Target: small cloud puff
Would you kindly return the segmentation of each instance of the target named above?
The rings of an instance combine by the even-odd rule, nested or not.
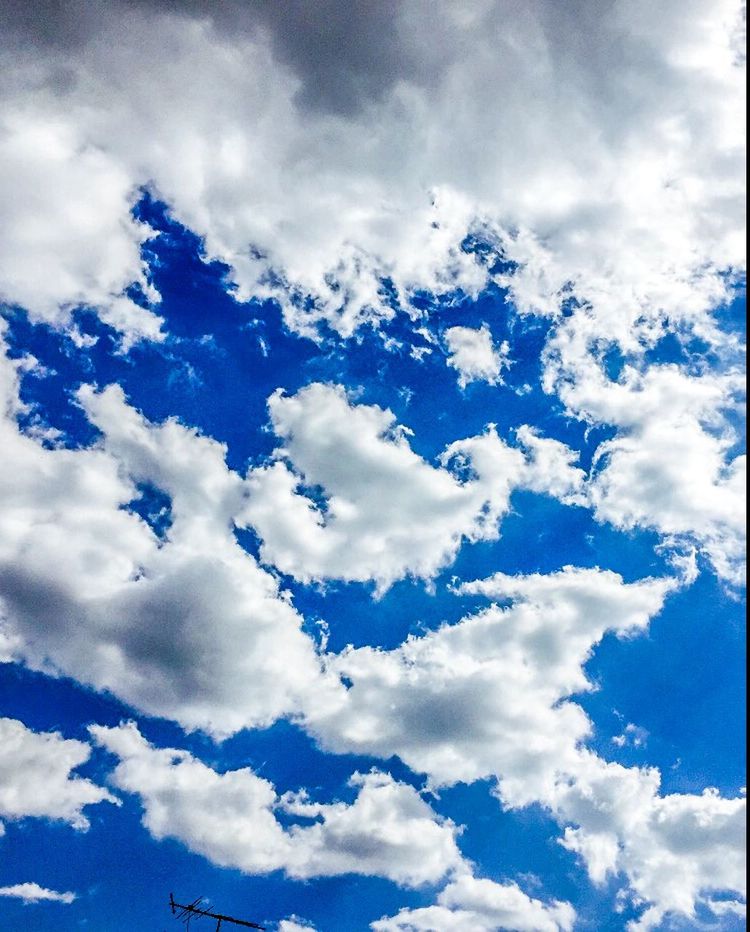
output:
[[[0,887],[0,896],[4,897],[21,899],[27,905],[45,901],[62,903],[69,905],[76,899],[76,894],[71,892],[60,892],[45,888],[34,882],[26,882],[10,886]]]
[[[449,328],[444,334],[449,353],[447,363],[451,367],[459,372],[458,383],[464,389],[470,382],[483,381],[493,385],[502,383],[501,371],[509,366],[508,356],[509,346],[506,340],[499,347],[493,342],[491,332],[486,323],[478,329],[460,326]]]

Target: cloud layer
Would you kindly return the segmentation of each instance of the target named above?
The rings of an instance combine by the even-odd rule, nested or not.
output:
[[[608,318],[700,313],[725,290],[718,272],[742,265],[742,131],[741,5],[723,0],[708,13],[700,2],[663,4],[657,14],[638,0],[623,5],[583,3],[568,11],[553,3],[471,2],[458,8],[412,0],[375,13],[364,3],[345,13],[334,3],[310,17],[297,3],[281,14],[264,5],[236,29],[238,5],[225,2],[210,20],[189,3],[178,13],[160,4],[110,5],[88,20],[89,31],[67,30],[77,41],[73,50],[49,42],[41,56],[8,37],[3,67],[9,156],[18,171],[2,188],[14,204],[36,202],[49,222],[24,225],[26,213],[11,210],[6,249],[23,242],[23,259],[1,283],[5,298],[49,318],[55,302],[99,304],[111,316],[124,286],[141,275],[137,253],[143,234],[127,216],[127,192],[152,183],[182,221],[205,238],[207,253],[229,263],[240,295],[273,294],[282,302],[289,325],[305,332],[322,320],[347,335],[364,320],[393,315],[386,279],[404,304],[413,290],[477,292],[489,270],[459,248],[466,234],[478,229],[521,265],[510,284],[521,307],[554,309],[566,283]],[[45,159],[53,163],[55,186],[82,204],[76,213],[54,208],[59,198],[39,198],[40,156],[23,158],[24,135],[42,123],[50,127]],[[131,333],[153,331],[154,322],[130,307],[121,324]],[[85,160],[90,160],[95,183],[82,183]],[[111,232],[118,248],[101,251]],[[326,55],[331,42],[348,53]],[[51,295],[48,283],[59,280],[59,292]],[[430,21],[429,35],[417,25]]]
[[[599,888],[611,883],[634,931],[740,911],[744,894],[744,796],[664,791],[658,768],[625,765],[593,751],[593,724],[578,697],[594,688],[586,665],[603,640],[642,636],[672,593],[710,572],[734,594],[744,583],[743,345],[720,315],[744,277],[744,5],[741,0],[557,3],[552,0],[285,2],[110,0],[106,4],[0,1],[0,213],[0,299],[3,335],[26,317],[72,337],[68,351],[99,374],[77,314],[88,308],[116,333],[115,357],[126,366],[146,364],[131,348],[141,340],[180,352],[159,292],[154,235],[138,206],[147,191],[226,271],[221,285],[251,319],[266,298],[280,307],[285,339],[319,352],[316,369],[262,383],[276,449],[239,471],[227,465],[228,448],[179,417],[147,416],[112,379],[67,387],[84,428],[75,438],[46,427],[23,378],[50,371],[14,348],[0,358],[0,659],[108,692],[133,709],[217,738],[290,718],[326,752],[399,759],[433,789],[488,778],[505,810],[538,805],[559,825],[559,840]],[[90,727],[93,741],[118,758],[112,785],[141,799],[144,825],[155,839],[171,837],[217,865],[305,880],[359,872],[411,887],[443,884],[433,898],[372,923],[377,932],[441,929],[571,931],[577,918],[570,904],[534,898],[513,880],[482,877],[461,852],[460,829],[410,785],[379,769],[353,775],[345,802],[302,790],[284,793],[250,769],[214,769],[182,749],[151,746],[133,725]],[[520,491],[554,498],[599,535],[648,531],[679,573],[566,566],[547,573],[502,572],[440,590],[441,598],[486,599],[457,622],[439,624],[437,609],[423,633],[383,649],[375,632],[335,654],[310,634],[303,607],[342,583],[363,584],[379,599],[405,577],[420,582],[433,599],[443,571],[465,555],[492,558]],[[86,830],[88,806],[117,798],[75,771],[89,759],[90,745],[0,717],[0,820],[53,819]],[[451,393],[433,407],[490,399],[470,430],[441,440],[442,453],[428,460],[404,416],[368,399],[334,361],[369,342],[407,362],[417,390],[428,392],[437,363]],[[75,896],[28,882],[0,888],[3,898],[71,904]],[[527,383],[508,387],[530,332],[539,335]],[[630,723],[609,748],[620,762],[637,749]],[[533,391],[535,423],[512,419],[515,403]],[[240,545],[237,531],[256,535],[257,556]],[[305,928],[291,916],[279,928]]]

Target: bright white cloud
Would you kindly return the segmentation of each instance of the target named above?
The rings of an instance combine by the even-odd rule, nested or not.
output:
[[[561,380],[547,375],[570,409],[586,416],[574,392],[595,393],[601,383],[584,363],[605,340],[638,357],[664,332],[682,325],[715,342],[720,338],[705,313],[728,296],[733,275],[744,267],[744,95],[741,0],[661,4],[657,15],[639,0],[607,8],[587,2],[570,11],[542,0],[521,8],[507,0],[430,11],[430,43],[423,32],[424,0],[406,0],[389,23],[371,34],[384,53],[353,65],[365,84],[352,84],[350,72],[334,70],[323,85],[310,57],[283,54],[290,33],[277,22],[221,28],[222,21],[156,12],[146,4],[130,9],[125,42],[121,17],[103,7],[72,49],[7,42],[2,55],[5,130],[0,145],[4,166],[0,195],[7,221],[0,236],[1,294],[44,320],[62,322],[73,304],[91,304],[129,340],[159,336],[159,319],[122,296],[128,281],[146,283],[138,249],[148,231],[128,213],[137,186],[149,183],[167,200],[175,216],[204,238],[206,254],[228,262],[240,297],[276,295],[293,330],[313,335],[321,319],[346,336],[365,321],[393,316],[382,280],[389,278],[403,302],[415,288],[449,296],[458,287],[475,294],[491,277],[508,288],[521,311],[555,314],[563,298],[576,296],[585,305],[554,327],[550,353],[565,356]],[[624,528],[636,524],[697,538],[721,575],[739,580],[743,536],[736,527],[744,460],[724,459],[728,444],[698,426],[669,420],[658,406],[648,425],[622,432],[607,450],[611,466],[593,487],[598,514]],[[461,379],[497,377],[496,355],[485,329],[450,328]],[[459,245],[470,230],[518,265],[500,269],[463,251]],[[324,87],[326,98],[350,100],[343,109],[309,104]],[[313,536],[324,542],[303,502],[299,510]],[[289,478],[279,466],[273,477],[282,486]],[[388,81],[374,62],[390,62]],[[323,550],[336,549],[329,530]]]
[[[26,905],[41,902],[57,902],[70,905],[77,897],[73,892],[60,892],[44,888],[35,882],[26,882],[8,886],[0,887],[0,897],[4,897],[21,899]]]
[[[9,414],[0,425],[5,464],[0,483],[4,505],[0,519],[0,586],[4,619],[0,634],[4,655],[45,671],[60,672],[114,694],[142,711],[175,719],[188,728],[226,734],[250,725],[266,724],[297,710],[312,689],[321,702],[335,683],[322,675],[314,644],[301,629],[302,620],[277,585],[234,540],[232,518],[243,502],[243,481],[225,465],[223,446],[173,421],[153,426],[127,404],[119,387],[98,394],[85,387],[78,396],[88,416],[103,433],[100,444],[82,450],[49,449],[19,431],[12,414],[18,406],[15,367],[7,360],[4,378]],[[144,521],[125,507],[138,496],[137,483],[148,482],[169,496],[172,522],[166,539],[161,541]]]
[[[575,912],[569,904],[556,901],[548,904],[528,896],[514,883],[502,884],[464,874],[448,885],[438,896],[437,905],[400,911],[396,916],[379,920],[370,925],[374,932],[447,932],[452,929],[458,932],[499,932],[512,929],[516,932],[571,932],[575,918]]]
[[[70,120],[58,113],[45,115],[21,109],[7,113],[0,126],[0,163],[3,167],[3,181],[0,185],[0,210],[5,218],[0,233],[0,300],[24,306],[34,319],[56,324],[67,323],[69,312],[77,306],[94,306],[103,320],[132,338],[161,339],[160,318],[122,295],[128,285],[137,281],[152,300],[159,298],[148,285],[138,247],[150,231],[129,216],[133,195],[131,173],[93,142]]]
[[[117,788],[140,795],[144,809],[143,823],[155,838],[173,837],[218,865],[236,867],[251,875],[281,869],[294,878],[357,873],[383,876],[407,887],[436,882],[463,864],[455,842],[456,828],[452,822],[440,819],[413,788],[383,773],[355,774],[351,782],[358,792],[352,803],[316,804],[303,793],[278,795],[272,784],[248,768],[218,773],[182,750],[154,748],[146,742],[133,724],[112,728],[90,726],[94,739],[121,759],[112,777]],[[286,829],[277,818],[278,811],[303,821]]]
[[[617,735],[612,738],[612,742],[619,747],[632,746],[637,748],[642,747],[646,744],[649,734],[647,730],[633,723],[627,723],[624,728],[621,734]]]
[[[571,780],[559,782],[549,803],[559,821],[570,823],[565,832],[564,845],[582,856],[595,883],[622,872],[628,877],[632,901],[645,907],[640,917],[628,925],[631,930],[651,930],[670,914],[693,917],[697,903],[714,909],[713,893],[731,891],[746,896],[746,798],[721,798],[716,790],[707,790],[701,795],[674,794],[659,796],[659,771],[628,768],[605,762],[591,753],[582,752]]]
[[[249,473],[250,498],[243,515],[262,537],[262,559],[301,580],[332,578],[363,581],[375,579],[381,589],[406,574],[429,578],[454,558],[462,541],[497,539],[499,519],[507,509],[511,490],[523,480],[524,459],[520,452],[508,447],[491,428],[483,435],[450,444],[440,457],[441,467],[433,467],[410,449],[406,429],[398,426],[392,413],[373,405],[352,405],[341,387],[314,384],[289,397],[278,391],[270,400],[269,407],[274,430],[283,442],[274,462]],[[321,486],[327,499],[323,511],[305,492],[304,486]],[[461,482],[450,468],[470,469],[473,477]]]
[[[502,369],[508,365],[507,355],[509,348],[507,342],[498,347],[493,342],[491,330],[484,324],[478,329],[461,326],[452,327],[446,330],[445,338],[449,353],[446,364],[458,371],[458,383],[463,388],[472,381],[484,381],[494,385],[502,381],[501,376]]]
[[[560,441],[541,436],[538,431],[528,425],[523,425],[515,431],[517,438],[527,458],[523,487],[531,491],[548,494],[567,504],[586,504],[584,471],[575,465],[578,460],[578,454]]]
[[[281,921],[278,926],[278,932],[314,932],[315,928],[314,926],[295,916],[293,916]]]
[[[725,414],[729,412],[739,413],[745,383],[740,373],[689,375],[675,365],[654,365],[641,372],[627,366],[618,382],[607,379],[594,359],[578,356],[574,381],[560,384],[560,394],[570,410],[594,423],[605,423],[618,427],[614,438],[601,444],[595,454],[588,495],[597,517],[626,530],[637,526],[654,528],[666,537],[696,542],[712,562],[717,573],[737,584],[743,580],[746,535],[745,502],[746,457],[736,452],[738,436]]]
[[[85,807],[104,801],[116,802],[115,798],[103,788],[72,772],[89,760],[90,746],[82,741],[63,738],[58,732],[36,733],[15,719],[0,718],[0,819],[15,820],[31,817],[63,821],[80,830],[86,830],[90,824],[83,811]]]
[[[0,68],[4,120],[0,137],[0,298],[58,326],[77,304],[90,304],[129,341],[160,337],[159,318],[124,296],[133,281],[156,303],[139,250],[149,231],[129,215],[139,187],[147,183],[204,242],[206,255],[228,262],[238,298],[276,296],[291,330],[316,337],[321,321],[343,335],[394,314],[387,277],[402,304],[419,288],[450,299],[457,288],[475,295],[490,279],[507,288],[520,312],[555,316],[544,360],[545,385],[579,419],[615,427],[615,437],[601,445],[587,483],[569,449],[524,427],[512,449],[494,431],[450,445],[438,467],[419,459],[387,410],[352,404],[342,391],[321,385],[271,399],[271,416],[282,445],[273,464],[252,471],[247,484],[227,468],[221,446],[176,422],[151,425],[128,405],[118,389],[82,390],[79,402],[103,436],[96,448],[65,451],[18,431],[17,365],[0,366],[3,397],[0,547],[1,655],[107,689],[140,709],[220,734],[301,713],[327,748],[400,756],[438,783],[496,774],[505,804],[542,801],[568,829],[565,840],[598,879],[620,870],[646,906],[643,929],[673,912],[688,916],[710,887],[739,888],[739,801],[713,796],[659,796],[658,774],[606,763],[580,748],[591,726],[572,695],[588,687],[584,664],[603,634],[643,630],[673,584],[659,579],[627,585],[614,574],[591,570],[518,578],[501,575],[463,589],[510,601],[388,651],[362,647],[328,659],[327,674],[278,582],[236,545],[231,526],[247,519],[263,537],[263,558],[299,579],[375,580],[381,590],[405,573],[429,579],[454,557],[462,540],[493,539],[514,486],[591,504],[597,517],[623,529],[652,527],[668,541],[700,545],[720,575],[739,583],[744,543],[744,461],[723,409],[735,404],[740,382],[726,363],[733,349],[707,317],[744,267],[744,74],[740,0],[558,4],[405,0],[377,36],[385,53],[325,80],[273,18],[228,29],[214,21],[148,7],[89,9],[70,46],[3,40]],[[414,812],[408,789],[370,774],[351,807],[322,806],[287,869],[306,877],[309,850],[332,872],[345,870],[355,849],[345,813],[374,799]],[[437,905],[383,922],[495,922],[512,886],[471,888],[459,880]],[[699,335],[721,350],[720,375],[645,363],[644,351],[675,329]],[[463,335],[450,355],[463,380],[500,375],[491,340]],[[173,524],[163,542],[127,508],[143,481],[168,494]],[[157,782],[146,808],[155,825],[176,798],[168,780],[203,764],[158,757],[167,803]],[[478,261],[459,246],[471,231],[517,266]],[[271,821],[274,790],[252,774],[238,781]],[[600,359],[612,347],[630,362],[617,381],[604,376]],[[167,754],[147,747],[120,764],[137,770],[141,756]],[[187,822],[194,846],[206,844],[202,828]],[[342,819],[346,845],[326,835]],[[555,318],[566,297],[583,303]],[[65,819],[85,820],[73,799]],[[327,505],[318,509],[313,486],[322,486]],[[400,878],[413,868],[393,857]],[[538,921],[558,922],[543,905]],[[516,898],[526,916],[534,903]]]
[[[398,754],[414,771],[423,772],[437,785],[498,775],[504,801],[515,806],[549,798],[557,776],[576,766],[579,742],[588,735],[591,726],[583,710],[569,697],[590,687],[583,668],[593,648],[608,630],[623,635],[644,629],[676,582],[662,579],[627,584],[614,572],[567,568],[555,574],[512,577],[500,573],[489,580],[462,585],[461,591],[513,602],[507,609],[495,604],[480,613],[419,637],[411,637],[396,650],[386,651],[371,647],[349,649],[329,660],[330,668],[346,678],[351,687],[326,708],[310,710],[309,725],[328,749],[388,756]]]
[[[517,807],[539,802],[566,828],[564,843],[582,857],[596,883],[622,871],[632,896],[647,909],[639,928],[649,928],[668,912],[691,916],[697,902],[711,903],[710,890],[744,891],[742,821],[745,802],[711,795],[659,796],[659,772],[610,764],[580,746],[590,731],[590,722],[571,696],[590,688],[584,666],[606,631],[625,637],[644,630],[678,580],[649,580],[628,584],[612,572],[567,568],[557,574],[510,577],[503,574],[461,586],[460,591],[512,603],[503,609],[498,605],[421,637],[411,637],[398,649],[352,648],[330,659],[330,666],[350,684],[339,705],[330,705],[323,714],[311,711],[308,726],[328,749],[399,757],[437,785],[497,776],[499,797],[505,806]],[[448,926],[448,918],[439,905],[419,917]]]
[[[393,316],[382,280],[389,279],[402,299],[416,288],[450,296],[458,286],[474,294],[491,278],[508,287],[521,311],[555,314],[566,296],[586,305],[554,328],[552,346],[567,355],[562,382],[550,379],[574,410],[569,389],[597,389],[580,365],[604,339],[637,356],[662,333],[683,325],[716,342],[707,310],[724,300],[744,262],[744,77],[741,0],[660,4],[658,15],[640,0],[603,9],[590,1],[569,9],[542,0],[520,7],[509,0],[429,9],[429,43],[424,32],[425,0],[405,0],[389,22],[366,32],[383,53],[353,63],[362,85],[343,66],[322,83],[315,57],[289,53],[289,30],[280,23],[240,19],[229,29],[217,10],[215,20],[157,12],[142,3],[128,11],[126,37],[121,16],[103,6],[70,48],[7,41],[2,54],[6,128],[0,144],[5,165],[0,190],[7,220],[0,240],[1,294],[45,319],[61,322],[72,304],[91,303],[129,339],[158,336],[158,319],[122,297],[128,281],[145,281],[138,248],[149,232],[130,218],[129,203],[139,185],[152,184],[178,218],[204,238],[206,253],[229,263],[240,297],[276,295],[292,328],[310,335],[320,319],[347,335],[364,321]],[[723,517],[743,476],[699,430],[677,430],[657,409],[647,438],[618,437],[616,463],[597,488],[599,513],[624,526],[633,521],[674,534],[701,503],[694,532],[720,573],[736,581],[740,542]],[[647,506],[634,510],[617,489],[649,481],[651,459],[670,452],[691,464],[667,515]],[[459,248],[469,230],[519,264],[497,270]],[[463,372],[489,373],[488,347],[479,329]],[[318,96],[350,103],[330,109],[310,103]],[[351,34],[364,24],[352,13]],[[662,467],[665,488],[674,469]]]

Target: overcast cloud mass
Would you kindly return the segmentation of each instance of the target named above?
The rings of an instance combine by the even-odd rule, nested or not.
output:
[[[282,932],[555,932],[745,928],[744,639],[745,559],[745,6],[738,0],[600,0],[322,1],[0,0],[0,926],[11,928],[160,928],[170,922],[168,892]]]

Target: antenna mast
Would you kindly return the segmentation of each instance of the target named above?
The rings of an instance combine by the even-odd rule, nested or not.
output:
[[[265,930],[265,927],[253,922],[244,920],[221,914],[200,908],[203,897],[199,897],[190,904],[180,904],[175,901],[172,893],[170,893],[169,904],[173,915],[182,920],[187,930],[193,917],[205,917],[212,918],[217,920],[216,932],[221,929],[223,923],[230,923],[235,925],[258,930]]]

